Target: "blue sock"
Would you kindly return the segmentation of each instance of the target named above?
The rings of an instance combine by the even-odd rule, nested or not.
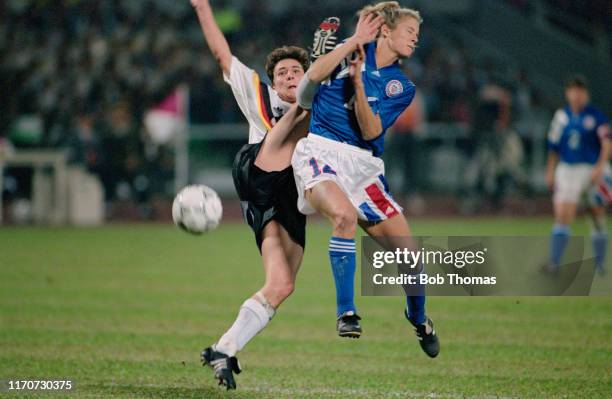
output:
[[[415,324],[421,324],[426,321],[425,310],[425,296],[424,295],[420,296],[406,296],[407,307],[407,311],[409,319]]]
[[[426,321],[425,308],[425,286],[417,282],[416,284],[403,287],[406,294],[406,314],[409,320],[414,324],[421,324]],[[421,264],[419,273],[423,273],[423,264]]]
[[[553,267],[559,267],[563,253],[569,239],[570,233],[569,226],[561,224],[554,224],[551,235],[550,252],[550,261]]]
[[[605,258],[607,246],[608,236],[606,233],[600,232],[596,232],[591,235],[592,244],[595,256],[595,265],[597,269],[603,269]]]
[[[355,239],[350,239],[335,237],[331,237],[329,244],[329,253],[330,261],[335,282],[337,307],[337,315],[339,316],[347,311],[352,311],[356,312],[356,308],[354,302],[354,280],[356,268]]]

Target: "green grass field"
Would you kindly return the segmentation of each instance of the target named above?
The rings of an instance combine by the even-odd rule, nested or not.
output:
[[[0,228],[0,379],[72,379],[76,386],[70,397],[265,398],[509,398],[612,398],[612,297],[561,298],[531,297],[512,298],[436,297],[428,299],[428,312],[435,321],[443,350],[437,359],[428,359],[421,351],[411,329],[402,316],[403,299],[360,297],[356,298],[363,320],[364,336],[358,340],[341,339],[335,335],[335,305],[333,283],[327,260],[328,225],[314,222],[309,226],[307,250],[294,295],[284,304],[269,327],[239,354],[244,370],[237,378],[238,391],[226,392],[217,387],[210,370],[199,365],[199,351],[217,339],[232,322],[242,301],[261,286],[263,277],[261,261],[247,226],[228,223],[209,235],[190,237],[171,226],[149,225],[121,225],[92,229],[58,228]],[[551,219],[459,219],[455,220],[416,220],[411,224],[415,233],[434,235],[470,234],[547,235]],[[586,233],[586,226],[576,225],[574,233]]]

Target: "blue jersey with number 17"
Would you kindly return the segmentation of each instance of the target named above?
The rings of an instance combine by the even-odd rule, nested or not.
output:
[[[362,79],[369,104],[374,114],[379,115],[382,123],[382,134],[369,142],[363,138],[356,117],[354,109],[354,89],[349,74],[348,61],[346,60],[333,72],[328,81],[321,83],[318,88],[313,100],[311,117],[310,132],[329,139],[345,143],[372,151],[374,156],[379,156],[383,153],[385,132],[413,100],[415,93],[415,85],[402,73],[399,62],[377,69],[375,56],[376,48],[376,41],[364,47],[366,58],[362,68]]]

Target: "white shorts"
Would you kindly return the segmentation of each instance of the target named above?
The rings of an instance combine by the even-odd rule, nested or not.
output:
[[[602,181],[597,184],[591,184],[591,175],[594,165],[586,164],[573,164],[559,163],[556,168],[555,173],[555,183],[553,201],[555,202],[579,203],[583,193],[587,193],[588,201],[590,206],[605,206],[612,202],[612,172],[607,164]]]
[[[358,212],[359,219],[367,221],[382,221],[401,213],[402,209],[390,195],[384,175],[384,162],[379,158],[373,156],[370,151],[328,139],[311,133],[297,143],[292,159],[292,163],[298,194],[298,209],[305,215],[311,214],[316,211],[305,198],[305,191],[324,181],[334,181],[346,195]]]

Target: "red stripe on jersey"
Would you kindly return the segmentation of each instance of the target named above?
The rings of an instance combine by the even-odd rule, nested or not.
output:
[[[399,213],[398,211],[392,204],[385,196],[384,194],[379,188],[376,183],[374,183],[364,189],[370,198],[374,203],[379,210],[388,218],[392,217]]]

